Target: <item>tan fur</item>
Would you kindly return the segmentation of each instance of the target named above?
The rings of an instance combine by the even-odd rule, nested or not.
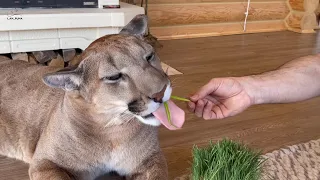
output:
[[[147,105],[159,106],[149,98],[162,91],[165,86],[170,84],[168,78],[162,70],[157,55],[149,62],[144,58],[154,50],[143,38],[147,31],[145,26],[146,18],[141,15],[135,18],[123,32],[118,35],[105,36],[94,42],[84,51],[80,65],[74,70],[65,70],[60,72],[55,68],[38,65],[34,65],[21,61],[12,61],[0,57],[0,154],[25,161],[30,164],[29,175],[32,180],[67,180],[71,179],[92,180],[103,174],[114,171],[130,179],[139,180],[167,180],[167,165],[159,147],[157,126],[146,125],[140,122],[137,117],[145,116],[144,112],[150,113]],[[103,78],[107,76],[111,76],[120,72],[123,74],[121,81],[114,83],[106,82]],[[135,101],[134,107],[140,110],[135,113],[129,111],[127,105]],[[133,26],[135,30],[140,28],[145,31],[131,34],[125,31],[131,31]],[[54,84],[64,82],[63,86],[59,87]]]

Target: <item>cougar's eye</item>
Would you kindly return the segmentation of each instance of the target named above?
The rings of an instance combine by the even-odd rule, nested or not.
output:
[[[146,60],[149,61],[151,61],[154,57],[154,53],[152,51],[152,53],[147,56],[146,55]]]
[[[103,80],[111,82],[114,82],[120,80],[122,78],[122,74],[120,72],[119,74],[111,76],[105,77],[104,76]]]

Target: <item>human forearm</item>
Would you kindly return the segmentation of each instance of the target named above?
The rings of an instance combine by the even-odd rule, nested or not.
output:
[[[315,97],[320,95],[320,55],[304,57],[289,62],[282,66],[276,70],[264,73],[259,75],[255,75],[236,78],[241,84],[250,97],[253,104],[278,103],[287,103],[301,101]]]

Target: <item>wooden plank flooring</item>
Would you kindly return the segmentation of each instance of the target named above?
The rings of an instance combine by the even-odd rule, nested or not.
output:
[[[173,95],[187,96],[209,80],[214,77],[249,75],[262,72],[276,68],[286,62],[295,58],[320,52],[320,34],[298,34],[291,32],[278,32],[271,33],[239,35],[205,38],[166,41],[162,41],[164,48],[159,51],[161,60],[185,74],[172,77],[174,84]],[[169,166],[170,179],[174,179],[189,172],[190,165],[192,158],[191,154],[193,145],[205,145],[211,140],[215,141],[225,137],[245,142],[252,147],[258,148],[266,152],[286,146],[320,138],[320,98],[316,98],[311,100],[299,103],[292,104],[262,105],[252,107],[240,115],[230,118],[219,120],[204,121],[187,112],[187,118],[186,123],[183,129],[178,131],[169,131],[162,127],[160,130],[160,142],[167,159]],[[0,180],[27,180],[27,166],[22,163],[4,158],[0,158]],[[185,103],[177,103],[182,107],[186,109]]]

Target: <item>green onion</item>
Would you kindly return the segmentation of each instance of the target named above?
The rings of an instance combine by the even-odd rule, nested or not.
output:
[[[171,119],[171,115],[168,104],[167,102],[164,102],[164,105],[167,117],[169,124],[173,126],[176,128],[178,128],[174,125],[173,125]]]
[[[171,120],[171,114],[169,109],[168,104],[167,102],[164,102],[165,112],[166,110],[167,118],[170,122]]]
[[[183,98],[176,96],[171,96],[171,98],[177,100],[181,101],[190,102],[190,100],[189,99]]]
[[[172,124],[171,117],[171,115],[168,104],[167,102],[162,103],[164,104],[165,109],[167,117],[169,124],[175,127],[176,128],[177,128],[176,126]],[[183,98],[176,96],[171,96],[171,98],[176,100],[188,102],[191,101],[185,98]]]

